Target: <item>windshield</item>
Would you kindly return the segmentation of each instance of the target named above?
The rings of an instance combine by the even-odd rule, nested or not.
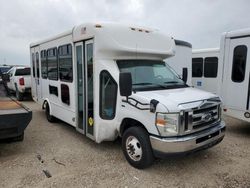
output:
[[[130,72],[132,76],[133,91],[134,90],[138,91],[143,90],[168,89],[170,89],[186,87],[188,86],[167,66],[166,66],[165,62],[161,61],[151,60],[121,60],[117,61],[118,66],[121,72]]]
[[[9,70],[10,70],[11,67],[0,67],[0,74],[5,73]]]

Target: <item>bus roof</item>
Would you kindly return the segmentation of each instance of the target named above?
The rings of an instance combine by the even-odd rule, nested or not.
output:
[[[192,50],[193,55],[194,54],[197,53],[218,53],[220,49],[218,48],[206,48],[204,49],[196,49]]]
[[[141,54],[151,54],[156,57],[165,58],[174,55],[175,47],[175,43],[174,39],[170,36],[164,34],[155,29],[144,27],[130,25],[126,25],[114,23],[88,23],[73,27],[71,30],[58,35],[39,42],[33,43],[29,47],[33,47],[65,36],[72,35],[72,42],[76,42],[94,38],[96,43],[99,43],[94,47],[100,52],[98,54],[106,52],[115,53],[120,55],[126,52],[126,54],[132,53],[140,55]]]
[[[241,29],[227,32],[223,33],[223,36],[226,38],[239,38],[246,37],[250,37],[250,28],[244,28],[246,29]]]

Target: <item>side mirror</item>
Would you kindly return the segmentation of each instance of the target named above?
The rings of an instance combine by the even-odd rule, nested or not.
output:
[[[119,77],[119,81],[120,95],[123,96],[127,97],[131,95],[132,93],[132,77],[131,73],[127,72],[122,72],[124,73],[120,73]]]
[[[182,69],[182,80],[186,83],[187,82],[188,74],[188,69],[186,67]]]
[[[9,74],[5,73],[2,75],[3,81],[9,82],[10,81],[10,77]]]

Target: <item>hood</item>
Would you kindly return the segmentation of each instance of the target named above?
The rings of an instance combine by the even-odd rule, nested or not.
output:
[[[166,107],[169,112],[177,112],[185,109],[197,107],[202,104],[204,100],[217,97],[219,97],[211,93],[194,88],[190,87],[186,87],[188,88],[169,89],[165,90],[160,90],[137,92],[131,96],[133,97],[131,98],[136,98],[137,100],[145,103],[149,103],[152,99],[154,99],[158,101],[163,105]]]

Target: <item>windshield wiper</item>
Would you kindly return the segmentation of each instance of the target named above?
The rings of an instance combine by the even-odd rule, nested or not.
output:
[[[163,82],[167,84],[176,83],[180,83],[176,81],[169,81],[167,82]]]
[[[167,90],[167,86],[159,84],[153,83],[144,82],[140,83],[136,83],[131,85],[151,85],[163,88],[166,88]]]

